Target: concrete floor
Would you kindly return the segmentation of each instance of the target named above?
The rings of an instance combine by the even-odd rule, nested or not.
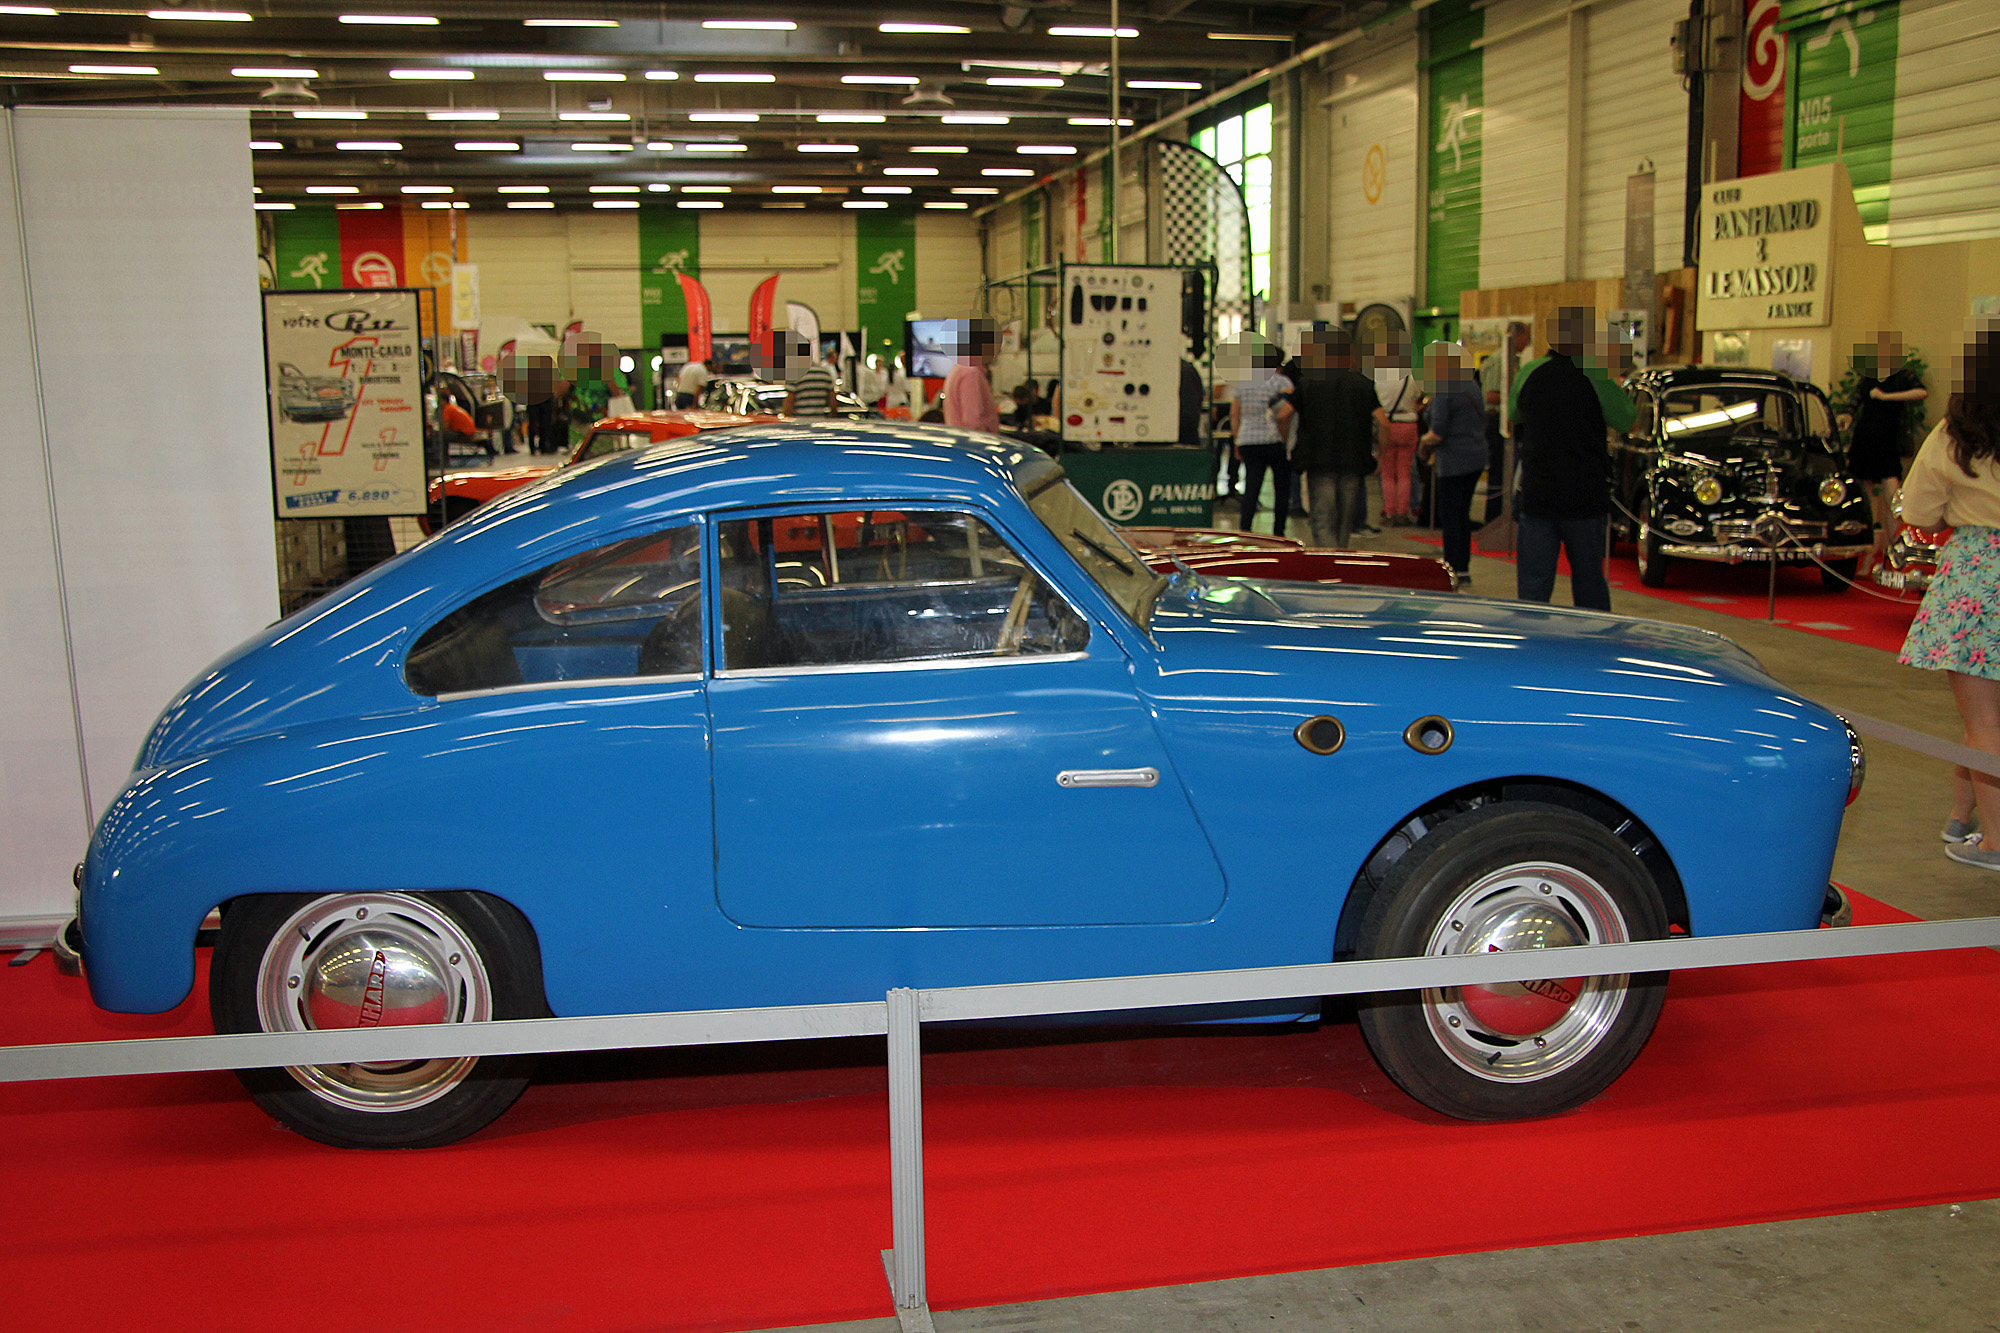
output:
[[[939,1333],[1088,1333],[1123,1329],[1193,1333],[1421,1330],[1425,1333],[1582,1333],[1599,1329],[1656,1333],[1785,1333],[1862,1329],[2000,1330],[2000,1200],[1297,1273],[935,1314]],[[1928,919],[2000,914],[2000,876],[1946,860],[1937,837],[1951,798],[1949,767],[1885,743],[1873,742],[1864,794],[1848,812],[1835,866],[1837,879]],[[1774,677],[1812,698],[1957,740],[1958,720],[1943,676],[1897,666],[1887,653],[1618,589],[1615,611],[1720,631],[1756,654]],[[1511,597],[1515,571],[1506,561],[1474,557],[1473,593]],[[812,1327],[799,1333],[895,1333],[897,1322],[891,1318]],[[1356,542],[1379,549],[1437,552],[1391,531]],[[1569,602],[1565,583],[1554,601]]]

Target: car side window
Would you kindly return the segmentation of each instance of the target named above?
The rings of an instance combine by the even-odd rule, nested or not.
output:
[[[1831,442],[1835,436],[1830,409],[1827,401],[1816,392],[1808,390],[1804,395],[1807,424],[1807,434]]]
[[[431,696],[555,682],[693,674],[701,671],[701,594],[698,528],[684,525],[618,541],[544,567],[469,601],[427,629],[410,649],[404,677],[414,693]]]
[[[717,525],[724,668],[733,670],[999,658],[1076,652],[1088,645],[1089,627],[981,518],[959,511],[855,510],[729,520]]]

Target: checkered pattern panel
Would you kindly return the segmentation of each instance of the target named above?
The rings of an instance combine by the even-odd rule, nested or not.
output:
[[[1248,329],[1255,326],[1249,219],[1240,187],[1214,159],[1189,144],[1155,139],[1154,146],[1166,264],[1199,266],[1214,262],[1217,272],[1213,311],[1216,328]]]

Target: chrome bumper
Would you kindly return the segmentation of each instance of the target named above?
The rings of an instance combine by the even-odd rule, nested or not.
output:
[[[70,917],[57,932],[51,944],[51,952],[57,968],[61,974],[69,976],[81,976],[83,972],[81,955],[80,918]]]
[[[1751,563],[1806,563],[1814,559],[1829,561],[1856,558],[1872,549],[1872,545],[1828,545],[1822,542],[1781,545],[1774,550],[1766,546],[1737,543],[1688,543],[1662,542],[1661,552],[1669,557],[1714,561],[1732,564]]]
[[[1906,569],[1895,569],[1887,567],[1878,567],[1873,573],[1872,578],[1879,586],[1896,591],[1910,591],[1921,592],[1927,589],[1933,576],[1933,570],[1916,568]]]

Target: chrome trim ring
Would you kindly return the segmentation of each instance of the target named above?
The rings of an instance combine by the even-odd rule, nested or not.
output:
[[[1429,1030],[1442,1051],[1463,1071],[1495,1083],[1522,1083],[1547,1079],[1577,1064],[1596,1050],[1623,1009],[1628,977],[1621,975],[1423,991],[1422,1007]],[[1574,867],[1521,862],[1490,872],[1462,891],[1443,912],[1425,951],[1430,956],[1625,942],[1630,938],[1624,916],[1602,885]]]
[[[272,1032],[489,1020],[492,1015],[492,987],[482,958],[459,924],[435,906],[415,896],[391,893],[325,895],[303,906],[273,935],[259,962],[255,991],[260,1028]],[[448,1059],[292,1067],[286,1071],[305,1088],[329,1103],[364,1112],[399,1113],[430,1104],[454,1090],[477,1064],[477,1056]]]

